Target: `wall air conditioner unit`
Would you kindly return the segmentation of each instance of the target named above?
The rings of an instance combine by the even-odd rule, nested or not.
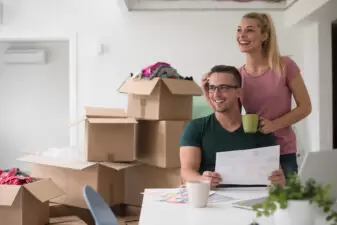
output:
[[[4,53],[4,63],[7,64],[46,64],[47,62],[47,54],[46,50],[42,49],[30,48],[31,49],[22,48],[24,49],[16,48],[8,48]]]

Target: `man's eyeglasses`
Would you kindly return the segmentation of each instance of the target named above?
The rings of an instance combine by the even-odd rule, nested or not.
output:
[[[209,85],[208,83],[207,88],[209,92],[215,92],[217,90],[220,92],[226,92],[231,90],[232,89],[240,88],[237,86],[224,84],[220,85]]]

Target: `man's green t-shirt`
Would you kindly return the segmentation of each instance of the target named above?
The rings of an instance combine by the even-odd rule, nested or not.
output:
[[[249,149],[276,145],[276,138],[272,135],[263,134],[259,132],[255,133],[245,133],[242,126],[238,129],[236,131],[230,132],[224,129],[217,120],[214,113],[211,115],[193,120],[188,123],[183,132],[180,139],[180,147],[187,146],[199,147],[201,150],[201,158],[202,158],[199,171],[201,173],[205,171],[215,171],[216,152],[220,152]]]

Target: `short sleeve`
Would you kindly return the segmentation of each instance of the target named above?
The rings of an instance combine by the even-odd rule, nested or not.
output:
[[[300,69],[294,60],[293,60],[289,57],[285,57],[285,73],[287,84],[289,84],[292,80],[294,78],[301,73]]]
[[[199,122],[197,121],[199,120],[192,120],[186,125],[181,135],[180,140],[180,147],[186,146],[201,147],[202,135],[202,130]]]

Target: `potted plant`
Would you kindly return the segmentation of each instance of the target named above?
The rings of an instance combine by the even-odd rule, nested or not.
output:
[[[257,217],[273,215],[275,225],[315,225],[315,209],[317,206],[327,215],[325,219],[333,225],[337,225],[337,212],[333,211],[332,208],[334,202],[330,200],[329,195],[331,185],[324,186],[317,183],[314,179],[310,179],[304,184],[301,183],[299,177],[295,174],[290,174],[287,179],[286,185],[273,184],[269,188],[269,194],[267,199],[262,203],[257,204],[252,207],[257,214]]]

